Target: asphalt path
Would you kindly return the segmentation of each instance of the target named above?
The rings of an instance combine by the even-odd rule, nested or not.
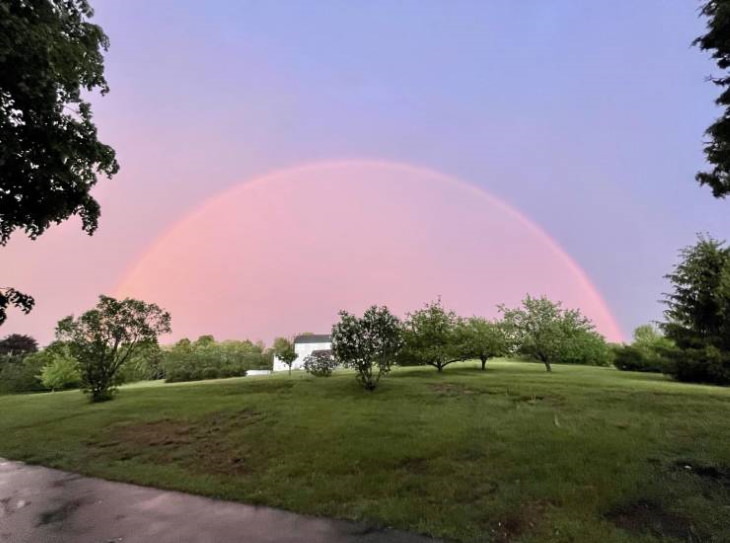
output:
[[[409,533],[377,528],[351,522],[306,516],[269,508],[216,500],[197,496],[86,477],[66,472],[0,459],[0,543],[288,543],[434,543],[434,539]]]

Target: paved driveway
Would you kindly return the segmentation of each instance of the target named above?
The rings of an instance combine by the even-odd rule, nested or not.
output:
[[[304,516],[268,508],[248,506],[190,495],[85,477],[65,472],[0,459],[0,543],[234,543],[318,543],[419,543],[434,542],[431,538],[388,530],[375,530],[361,524]]]

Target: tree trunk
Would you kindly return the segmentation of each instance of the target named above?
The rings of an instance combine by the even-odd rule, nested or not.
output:
[[[544,362],[547,372],[551,372],[552,370],[550,362],[547,360],[542,361]]]
[[[481,357],[481,370],[485,372],[486,368],[487,357]]]

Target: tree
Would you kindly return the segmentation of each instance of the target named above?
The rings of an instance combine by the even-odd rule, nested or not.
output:
[[[509,353],[510,345],[504,325],[498,321],[491,321],[484,318],[475,316],[461,321],[457,324],[456,336],[461,358],[465,360],[475,358],[480,359],[482,372],[486,370],[486,363],[491,358],[505,356]]]
[[[340,311],[340,321],[332,327],[332,349],[335,359],[344,366],[355,370],[358,383],[367,390],[371,391],[376,388],[382,376],[390,371],[392,364],[402,345],[401,328],[399,320],[384,306],[373,306],[366,310],[361,318],[344,311]]]
[[[105,95],[109,88],[104,77],[103,54],[108,48],[108,38],[100,27],[89,22],[94,13],[86,0],[1,0],[0,5],[0,246],[5,245],[14,231],[18,228],[34,239],[55,223],[59,223],[74,215],[80,215],[84,232],[91,234],[97,229],[100,207],[90,193],[100,174],[112,177],[119,169],[114,150],[98,140],[96,127],[93,122],[90,103],[82,99],[82,92],[98,89]],[[0,291],[0,325],[5,319],[5,311],[11,304],[27,312],[33,307],[33,298],[10,287]]]
[[[293,342],[289,339],[282,337],[274,339],[273,349],[274,355],[285,364],[289,367],[289,375],[291,375],[293,362],[298,358]]]
[[[35,302],[34,298],[11,287],[0,288],[0,326],[7,320],[7,309],[9,306],[13,306],[19,309],[23,312],[27,314],[31,311],[34,306]]]
[[[724,108],[720,117],[713,122],[705,133],[709,140],[705,143],[704,152],[711,169],[697,174],[695,179],[702,185],[709,185],[715,198],[723,198],[730,194],[730,75],[727,71],[730,67],[730,0],[709,0],[704,3],[700,11],[707,19],[706,32],[692,43],[704,51],[709,51],[717,66],[722,72],[722,76],[710,78],[711,82],[721,88],[721,92],[714,103]]]
[[[522,306],[518,308],[506,308],[503,304],[498,307],[503,314],[505,326],[512,337],[516,348],[519,353],[542,362],[548,372],[552,371],[552,364],[561,361],[562,356],[578,336],[593,331],[593,324],[577,310],[563,309],[560,302],[554,302],[543,296],[539,298],[534,298],[529,295],[522,301]]]
[[[730,251],[723,242],[706,235],[699,235],[697,243],[680,251],[681,260],[670,274],[665,275],[673,287],[673,292],[664,294],[664,302],[667,307],[664,313],[666,321],[662,326],[667,336],[676,342],[680,348],[701,347],[709,343],[718,343],[730,348],[730,302]]]
[[[23,357],[27,355],[38,351],[38,344],[36,340],[30,336],[19,334],[10,334],[0,341],[0,356]]]
[[[82,381],[81,373],[78,362],[71,354],[69,345],[56,343],[33,356],[43,357],[44,365],[38,377],[45,388],[52,391],[78,387]]]
[[[409,314],[403,326],[403,346],[398,358],[399,365],[430,365],[436,368],[438,372],[442,372],[447,365],[465,358],[460,350],[457,337],[458,316],[452,311],[448,311],[443,308],[441,301],[427,303],[424,308]]]
[[[680,251],[680,261],[666,277],[672,285],[672,292],[664,294],[664,302],[667,307],[664,313],[666,321],[661,326],[668,339],[675,343],[677,348],[666,352],[672,363],[667,366],[667,371],[679,380],[723,384],[730,384],[730,249],[726,247],[724,242],[705,235],[700,235],[696,243]]]
[[[142,346],[151,343],[157,343],[158,335],[170,332],[170,315],[155,304],[151,304],[128,298],[120,300],[101,295],[95,308],[76,318],[69,316],[59,322],[56,331],[58,340],[68,342],[72,355],[78,360],[82,373],[82,384],[84,391],[90,394],[91,401],[97,402],[111,399],[118,381],[119,370],[129,361]]]

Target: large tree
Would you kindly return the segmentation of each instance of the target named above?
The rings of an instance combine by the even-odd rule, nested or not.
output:
[[[81,369],[83,387],[93,402],[103,401],[111,399],[119,378],[120,369],[146,344],[156,343],[159,335],[170,332],[170,315],[155,304],[151,304],[128,298],[120,300],[105,296],[101,296],[95,308],[76,318],[69,316],[59,322],[56,330],[57,340],[67,342],[72,356],[78,361]]]
[[[62,222],[73,215],[80,215],[84,232],[91,234],[97,229],[100,206],[90,193],[100,174],[110,177],[119,170],[113,149],[99,141],[89,102],[82,98],[82,92],[98,89],[103,95],[109,90],[104,76],[103,53],[108,47],[108,38],[100,27],[89,22],[94,13],[86,0],[0,0],[0,246],[5,245],[14,231],[19,229],[34,239],[53,224]],[[0,289],[0,325],[5,319],[5,311],[11,304],[27,312],[33,307],[33,298],[8,287]]]
[[[344,366],[355,370],[357,381],[367,390],[375,390],[381,377],[389,372],[396,356],[402,345],[400,321],[384,306],[371,306],[360,318],[345,311],[340,312],[340,321],[332,327],[332,351],[336,360]]]
[[[528,295],[522,302],[521,307],[513,308],[498,306],[504,317],[504,323],[518,352],[543,363],[548,372],[552,371],[552,364],[560,362],[561,358],[586,339],[593,333],[593,324],[576,309],[564,309],[560,302],[554,302],[545,297],[535,298]]]
[[[696,39],[693,44],[710,53],[721,73],[719,76],[710,78],[712,82],[722,90],[714,102],[724,109],[719,117],[714,121],[706,131],[708,139],[705,143],[704,152],[711,169],[697,174],[696,178],[699,183],[710,187],[715,197],[723,198],[730,194],[730,71],[730,4],[730,0],[708,0],[701,6],[701,13],[707,18],[706,33]]]
[[[709,236],[699,235],[696,244],[680,250],[680,260],[671,273],[664,277],[672,284],[672,292],[664,294],[664,302],[667,308],[664,314],[667,322],[663,324],[665,334],[681,348],[701,347],[708,343],[730,347],[730,257],[730,250],[724,243]]]
[[[504,324],[500,321],[493,321],[477,316],[462,320],[457,325],[456,336],[461,358],[465,359],[479,359],[481,363],[481,368],[484,372],[488,360],[495,357],[506,356],[510,350],[510,342]]]
[[[671,363],[666,370],[679,380],[730,384],[730,249],[724,243],[709,236],[700,236],[696,244],[685,248],[680,253],[681,260],[667,277],[672,286],[672,291],[664,295],[667,307],[665,314],[666,321],[662,326],[667,337],[675,343],[677,348],[668,352]]]
[[[455,312],[445,309],[440,300],[426,304],[422,309],[409,314],[403,325],[403,340],[404,344],[398,358],[399,365],[431,365],[440,373],[449,364],[462,360],[464,357],[461,351],[457,336],[457,329],[460,321]]]
[[[38,343],[33,337],[21,334],[11,334],[0,340],[0,356],[20,357],[20,358],[38,351]]]

